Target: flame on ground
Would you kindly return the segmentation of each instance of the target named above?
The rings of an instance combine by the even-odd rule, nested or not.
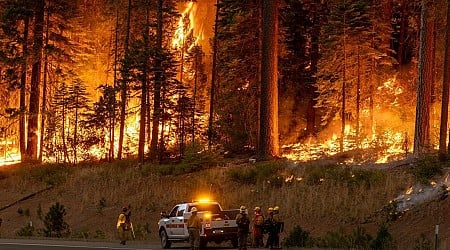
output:
[[[344,152],[357,149],[367,150],[368,149],[376,149],[377,155],[376,156],[375,163],[383,163],[388,162],[390,158],[399,156],[404,157],[408,151],[409,145],[407,137],[404,133],[387,130],[382,135],[372,135],[371,138],[362,138],[358,146],[355,140],[351,139],[354,132],[351,127],[347,125],[345,129],[344,148]],[[293,144],[283,145],[282,148],[284,152],[283,156],[291,160],[305,162],[335,155],[340,153],[340,143],[338,135],[333,134],[330,139],[323,142],[314,142],[311,137],[305,142],[301,142]],[[373,150],[368,153],[373,157]],[[353,162],[353,157],[346,162]]]

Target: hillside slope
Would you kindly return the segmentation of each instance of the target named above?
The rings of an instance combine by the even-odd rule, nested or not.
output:
[[[391,200],[399,196],[416,183],[408,167],[393,167],[382,169],[366,169],[330,166],[330,164],[311,163],[302,165],[282,161],[253,164],[224,164],[216,167],[183,174],[165,175],[172,166],[138,166],[133,163],[123,163],[119,165],[87,165],[74,167],[58,166],[31,167],[19,166],[2,169],[0,173],[0,187],[3,193],[0,197],[0,217],[3,222],[0,227],[0,234],[2,238],[18,237],[17,233],[32,222],[33,228],[32,237],[41,237],[44,226],[42,219],[52,205],[58,202],[66,208],[65,220],[70,227],[71,232],[69,237],[90,240],[116,240],[115,225],[118,214],[123,206],[131,205],[133,219],[138,240],[158,241],[157,222],[161,211],[168,211],[178,202],[208,196],[220,201],[225,208],[236,208],[243,204],[249,208],[260,206],[265,212],[268,207],[279,206],[287,227],[281,238],[286,238],[295,226],[299,226],[313,237],[323,237],[329,232],[351,233],[356,227],[361,227],[374,237],[381,224],[389,218],[388,227],[399,249],[412,249],[421,241],[434,242],[434,226],[439,219],[440,229],[440,249],[448,249],[450,245],[450,219],[447,215],[450,203],[450,199],[440,201],[432,200],[414,206],[394,220],[388,215],[389,210],[384,210]],[[11,206],[6,206],[47,187],[52,184],[52,188]]]

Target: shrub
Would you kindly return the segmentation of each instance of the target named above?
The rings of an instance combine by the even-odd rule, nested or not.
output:
[[[440,163],[435,160],[435,159],[430,158],[426,158],[421,161],[414,167],[413,166],[412,173],[414,177],[415,177],[417,181],[423,184],[429,184],[431,179],[439,175],[442,175],[443,171],[443,168]]]
[[[263,162],[255,164],[245,166],[243,167],[239,167],[230,169],[227,173],[228,177],[233,181],[244,184],[255,184],[259,181],[264,181],[269,183],[275,187],[281,187],[284,182],[284,178],[277,174],[283,167],[283,162]]]
[[[392,236],[389,232],[387,227],[386,224],[382,224],[379,228],[377,232],[376,238],[372,241],[370,245],[371,249],[381,250],[396,249],[395,243]]]
[[[348,248],[350,245],[349,238],[350,237],[341,231],[333,231],[331,232],[327,232],[326,235],[316,240],[317,241],[316,245],[319,247],[324,248]]]
[[[415,241],[415,243],[414,250],[430,250],[432,249],[432,245],[431,241],[427,238],[425,234],[422,233],[420,236],[420,238]]]
[[[68,224],[64,221],[64,216],[66,215],[66,211],[63,205],[62,205],[57,202],[57,203],[51,206],[48,213],[46,215],[44,219],[44,224],[45,226],[44,231],[44,235],[47,237],[59,237],[66,236],[69,232],[69,228]]]
[[[299,226],[295,226],[288,236],[284,240],[284,241],[283,245],[288,248],[291,247],[307,247],[311,246],[312,240],[312,239],[309,232],[304,230]]]
[[[243,184],[256,184],[258,179],[257,176],[257,171],[255,168],[251,167],[237,167],[239,168],[234,168],[229,170],[227,173],[229,178],[233,181]]]
[[[25,237],[29,237],[34,236],[34,232],[35,232],[34,226],[30,223],[24,227],[22,228],[18,231],[16,233],[17,236]]]
[[[46,164],[48,165],[36,166],[31,166],[20,168],[17,172],[17,174],[26,177],[30,176],[33,180],[34,179],[41,181],[48,185],[56,185],[61,183],[65,181],[69,175],[73,172],[73,168],[63,164]]]
[[[368,234],[364,228],[358,226],[357,228],[353,230],[353,233],[351,239],[352,243],[351,246],[352,248],[361,249],[368,249],[372,240],[372,236]]]
[[[97,213],[99,214],[103,214],[103,210],[106,206],[106,200],[103,196],[99,201],[99,203],[97,205]]]

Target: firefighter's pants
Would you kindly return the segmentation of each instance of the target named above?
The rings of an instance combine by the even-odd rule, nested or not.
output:
[[[188,230],[189,234],[189,238],[190,248],[192,250],[196,250],[200,249],[200,230],[196,228],[189,228]]]

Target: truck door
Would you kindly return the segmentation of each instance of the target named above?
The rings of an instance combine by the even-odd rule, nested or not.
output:
[[[166,225],[167,233],[168,234],[170,238],[174,238],[176,235],[176,222],[179,205],[178,205],[173,208],[168,217],[168,220]]]
[[[184,215],[186,208],[186,204],[179,204],[177,212],[176,217],[173,218],[174,223],[173,228],[174,236],[177,238],[183,238],[185,235],[185,231],[186,225],[184,219],[185,221]]]

